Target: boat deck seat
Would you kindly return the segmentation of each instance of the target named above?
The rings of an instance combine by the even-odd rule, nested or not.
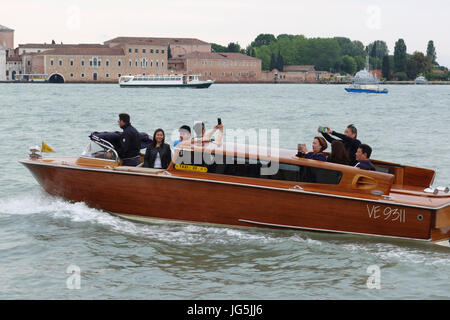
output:
[[[139,167],[124,166],[120,166],[113,169],[117,171],[131,172],[148,173],[155,174],[166,171],[165,169],[158,169]]]

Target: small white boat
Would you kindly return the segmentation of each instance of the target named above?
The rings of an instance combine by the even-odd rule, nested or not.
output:
[[[416,83],[414,84],[424,85],[428,84],[428,83],[427,79],[423,76],[422,75],[418,77],[417,77],[414,82]]]
[[[186,75],[179,74],[175,75],[146,75],[124,76],[120,76],[119,83],[120,87],[149,87],[154,88],[175,87],[198,88],[209,88],[214,82],[213,80],[209,80],[203,81],[199,80],[199,75]]]

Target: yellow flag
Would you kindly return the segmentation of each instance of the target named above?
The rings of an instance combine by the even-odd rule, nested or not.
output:
[[[47,145],[44,141],[42,141],[42,145],[41,152],[55,152],[52,148]]]

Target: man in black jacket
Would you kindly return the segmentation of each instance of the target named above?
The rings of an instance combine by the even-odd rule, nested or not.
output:
[[[122,112],[119,116],[119,125],[123,131],[120,137],[120,145],[117,151],[119,156],[122,160],[124,166],[135,166],[139,165],[140,161],[140,139],[138,131],[131,125],[130,120],[130,116]]]
[[[327,132],[320,132],[327,141],[331,143],[336,139],[330,136],[330,134],[340,138],[344,145],[349,157],[351,166],[355,166],[357,162],[355,154],[356,154],[358,148],[361,143],[357,138],[357,129],[353,124],[349,124],[345,130],[344,134],[339,133],[332,130],[328,127],[324,127],[327,129]]]

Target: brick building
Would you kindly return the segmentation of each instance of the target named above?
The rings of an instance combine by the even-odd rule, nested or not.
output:
[[[239,53],[196,52],[191,53],[179,56],[175,59],[169,60],[169,70],[178,73],[199,74],[204,81],[210,79],[218,82],[257,82],[261,74],[261,60]]]

